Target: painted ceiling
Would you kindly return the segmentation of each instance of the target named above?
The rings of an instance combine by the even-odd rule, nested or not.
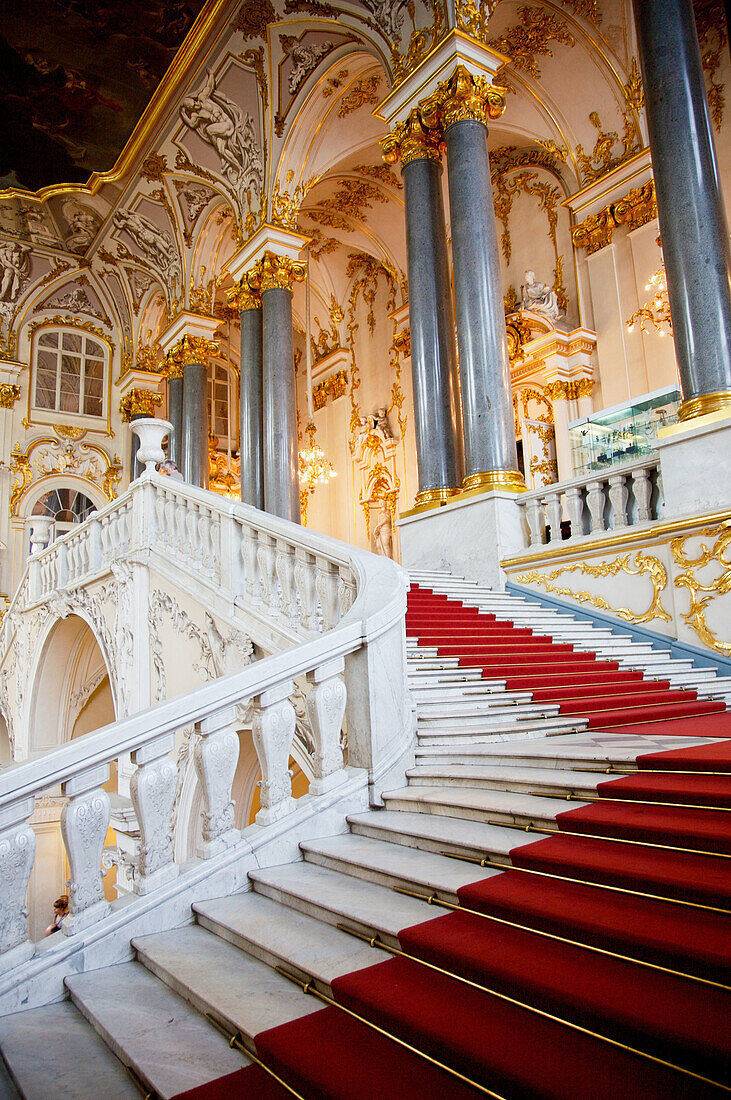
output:
[[[111,169],[203,5],[204,0],[79,0],[3,0],[0,31],[0,187],[18,187],[33,191],[56,182],[85,182],[91,173]]]

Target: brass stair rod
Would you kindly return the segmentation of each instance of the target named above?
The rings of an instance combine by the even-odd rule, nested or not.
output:
[[[565,801],[572,801],[598,803],[641,805],[651,806],[659,808],[666,808],[700,810],[712,812],[731,812],[731,807],[721,806],[713,806],[694,804],[684,804],[672,802],[653,801],[648,799],[615,798],[590,794],[580,795],[573,792],[566,794],[559,794],[543,791],[532,791],[527,793],[533,797],[544,797],[555,798]]]
[[[226,1039],[232,1049],[236,1049],[260,1067],[282,1087],[298,1100],[307,1100],[273,1070],[262,1061],[243,1041],[241,1031],[233,1032],[211,1013],[206,1013],[206,1018]]]
[[[684,1075],[730,1092],[731,1087],[701,1075],[693,1071],[626,1044],[532,1005],[528,1004],[506,994],[482,985],[438,966],[425,960],[392,947],[377,937],[369,937],[339,924],[338,928],[368,943],[372,947],[378,948],[411,961],[505,1002],[592,1038]],[[420,897],[412,893],[410,896]],[[404,893],[408,891],[398,891]]]
[[[680,853],[685,855],[695,854],[711,858],[726,859],[731,859],[731,854],[712,852],[690,848],[660,844],[652,842],[618,837],[598,835],[555,828],[533,826],[533,824],[523,825],[487,819],[487,824],[497,826],[504,827],[528,833],[535,833],[589,839],[656,849]]]

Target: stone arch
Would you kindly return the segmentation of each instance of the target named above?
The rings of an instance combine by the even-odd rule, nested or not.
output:
[[[28,754],[35,755],[53,749],[76,736],[116,720],[114,681],[108,657],[92,626],[81,613],[73,612],[62,618],[57,618],[51,623],[39,648],[34,671],[29,679]],[[90,712],[85,723],[79,721],[86,707],[93,702],[94,723],[89,726]],[[97,691],[106,681],[109,690],[102,695]]]

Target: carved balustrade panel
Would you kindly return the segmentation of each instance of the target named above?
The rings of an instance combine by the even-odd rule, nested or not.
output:
[[[134,891],[139,894],[147,893],[177,876],[178,868],[173,861],[172,813],[175,800],[178,776],[176,764],[169,754],[174,746],[174,733],[170,732],[135,751],[131,759],[138,766],[130,781],[130,794],[140,828],[141,837],[134,882]]]
[[[314,778],[310,784],[310,793],[321,794],[343,780],[343,753],[341,743],[341,735],[347,700],[346,686],[342,678],[345,661],[341,658],[315,669],[307,677],[312,687],[306,698],[306,705],[314,742],[313,765]]]
[[[62,784],[62,793],[69,798],[61,813],[61,830],[69,861],[71,877],[68,883],[69,897],[69,914],[62,923],[63,933],[70,935],[84,929],[107,914],[110,904],[105,900],[101,867],[102,855],[110,817],[110,800],[102,785],[109,777],[109,764],[103,764],[79,774]]]
[[[233,781],[239,754],[238,719],[236,707],[228,707],[199,723],[199,737],[194,748],[194,763],[204,797],[203,830],[203,857],[209,859],[237,843],[241,834],[235,827],[235,807],[231,796]]]
[[[289,697],[294,691],[293,681],[288,681],[261,694],[255,701],[252,723],[252,735],[262,774],[260,789],[261,808],[256,815],[257,825],[268,825],[289,813],[295,807],[291,792],[291,772],[289,768],[289,761],[296,723],[296,714]]]
[[[34,810],[35,799],[31,796],[4,807],[0,811],[0,973],[19,965],[33,955],[34,945],[28,941],[26,895],[35,855],[36,840],[34,831],[27,823]]]

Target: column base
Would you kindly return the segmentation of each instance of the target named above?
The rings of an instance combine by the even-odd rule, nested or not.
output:
[[[678,410],[678,418],[681,422],[722,411],[731,411],[731,390],[724,390],[709,393],[690,398],[682,402]]]
[[[522,474],[516,470],[495,470],[491,471],[482,471],[469,475],[464,479],[461,494],[462,496],[496,490],[519,493],[526,491],[526,485]]]
[[[438,505],[460,493],[460,487],[453,488],[437,488],[420,491],[415,498],[415,507],[419,507],[423,505]]]

